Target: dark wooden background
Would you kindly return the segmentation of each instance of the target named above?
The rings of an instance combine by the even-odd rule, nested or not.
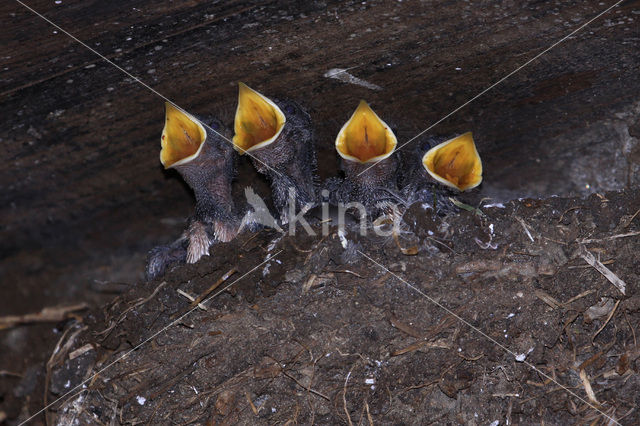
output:
[[[396,125],[401,144],[492,84],[615,2],[611,1],[320,1],[183,1],[179,2],[61,0],[27,0],[32,7],[182,107],[196,114],[215,114],[232,123],[239,80],[270,96],[287,96],[309,108],[318,138],[321,177],[335,175],[338,163],[333,148],[334,137],[361,98],[368,100],[381,117]],[[15,300],[30,299],[29,310],[86,295],[80,290],[103,280],[136,280],[141,274],[147,249],[177,237],[193,204],[191,194],[175,173],[164,172],[158,160],[164,101],[16,2],[1,2],[0,139],[0,248],[1,312],[16,313],[28,310]],[[429,132],[444,134],[473,131],[484,163],[485,181],[477,195],[505,200],[516,197],[576,194],[638,185],[638,149],[640,98],[640,1],[626,1]],[[350,68],[350,73],[383,89],[373,90],[322,76],[331,68]]]

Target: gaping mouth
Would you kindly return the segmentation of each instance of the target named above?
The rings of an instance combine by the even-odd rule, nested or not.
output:
[[[165,168],[169,168],[187,163],[197,157],[201,150],[206,138],[206,131],[199,121],[189,114],[177,108],[169,102],[166,102],[166,114],[165,125],[162,133],[161,144],[160,160]]]
[[[233,138],[234,148],[241,154],[266,146],[276,140],[285,125],[286,119],[285,115],[275,103],[259,93],[250,88],[243,83],[239,83],[239,92],[238,105],[235,117],[234,128],[235,134]]]
[[[363,163],[377,162],[390,156],[395,150],[397,143],[397,138],[387,124],[379,118],[363,99],[351,117],[344,125],[338,134],[335,142],[336,150],[342,158],[352,161]]]
[[[466,133],[442,143],[430,149],[424,156],[422,160],[424,166],[427,171],[433,178],[447,186],[463,191],[476,187],[482,182],[482,165],[480,157],[476,149],[475,144],[471,132]]]

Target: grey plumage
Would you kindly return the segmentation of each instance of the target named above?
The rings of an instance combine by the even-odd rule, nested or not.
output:
[[[295,210],[300,210],[310,204],[315,205],[317,201],[317,183],[316,172],[317,164],[313,130],[310,116],[301,106],[291,100],[280,100],[274,99],[273,101],[285,114],[287,121],[278,137],[269,145],[250,151],[252,162],[255,168],[269,179],[272,191],[273,203],[283,223],[288,222],[289,202],[289,188],[293,189],[295,196]]]
[[[448,137],[434,136],[423,136],[405,147],[400,153],[400,161],[401,165],[398,175],[399,196],[407,206],[416,203],[426,204],[432,208],[440,215],[448,214],[456,210],[449,200],[455,193],[432,179],[423,166],[422,159],[425,153],[431,148],[448,139]]]

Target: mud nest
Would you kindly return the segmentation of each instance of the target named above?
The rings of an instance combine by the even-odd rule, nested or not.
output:
[[[46,415],[50,424],[169,424],[398,424],[457,423],[472,424],[540,422],[559,424],[595,422],[640,423],[640,350],[636,342],[640,315],[638,252],[640,237],[640,197],[635,190],[574,199],[523,200],[438,217],[416,204],[404,214],[402,231],[394,236],[360,235],[352,230],[342,237],[333,229],[328,236],[286,235],[266,230],[217,245],[198,264],[177,266],[158,280],[132,285],[130,291],[78,321],[69,322],[47,366]]]

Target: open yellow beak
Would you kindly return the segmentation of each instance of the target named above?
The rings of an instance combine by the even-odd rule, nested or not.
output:
[[[238,105],[235,116],[234,127],[235,134],[233,138],[234,147],[240,154],[261,148],[275,141],[281,132],[286,122],[286,118],[284,114],[274,102],[240,82],[239,85],[239,92]]]
[[[475,146],[471,131],[464,134],[444,142],[430,149],[424,156],[422,160],[424,166],[427,171],[433,178],[447,186],[463,191],[476,187],[482,182],[482,165],[480,157]]]
[[[361,163],[368,163],[380,161],[390,156],[394,151],[397,144],[397,138],[386,123],[380,119],[364,100],[361,100],[356,110],[351,117],[343,126],[337,136],[335,143],[336,149],[340,156],[345,159]]]
[[[160,160],[165,169],[187,163],[197,157],[203,147],[206,137],[206,131],[199,121],[189,114],[177,108],[169,102],[165,102],[166,112],[165,125],[162,133],[161,144]]]

